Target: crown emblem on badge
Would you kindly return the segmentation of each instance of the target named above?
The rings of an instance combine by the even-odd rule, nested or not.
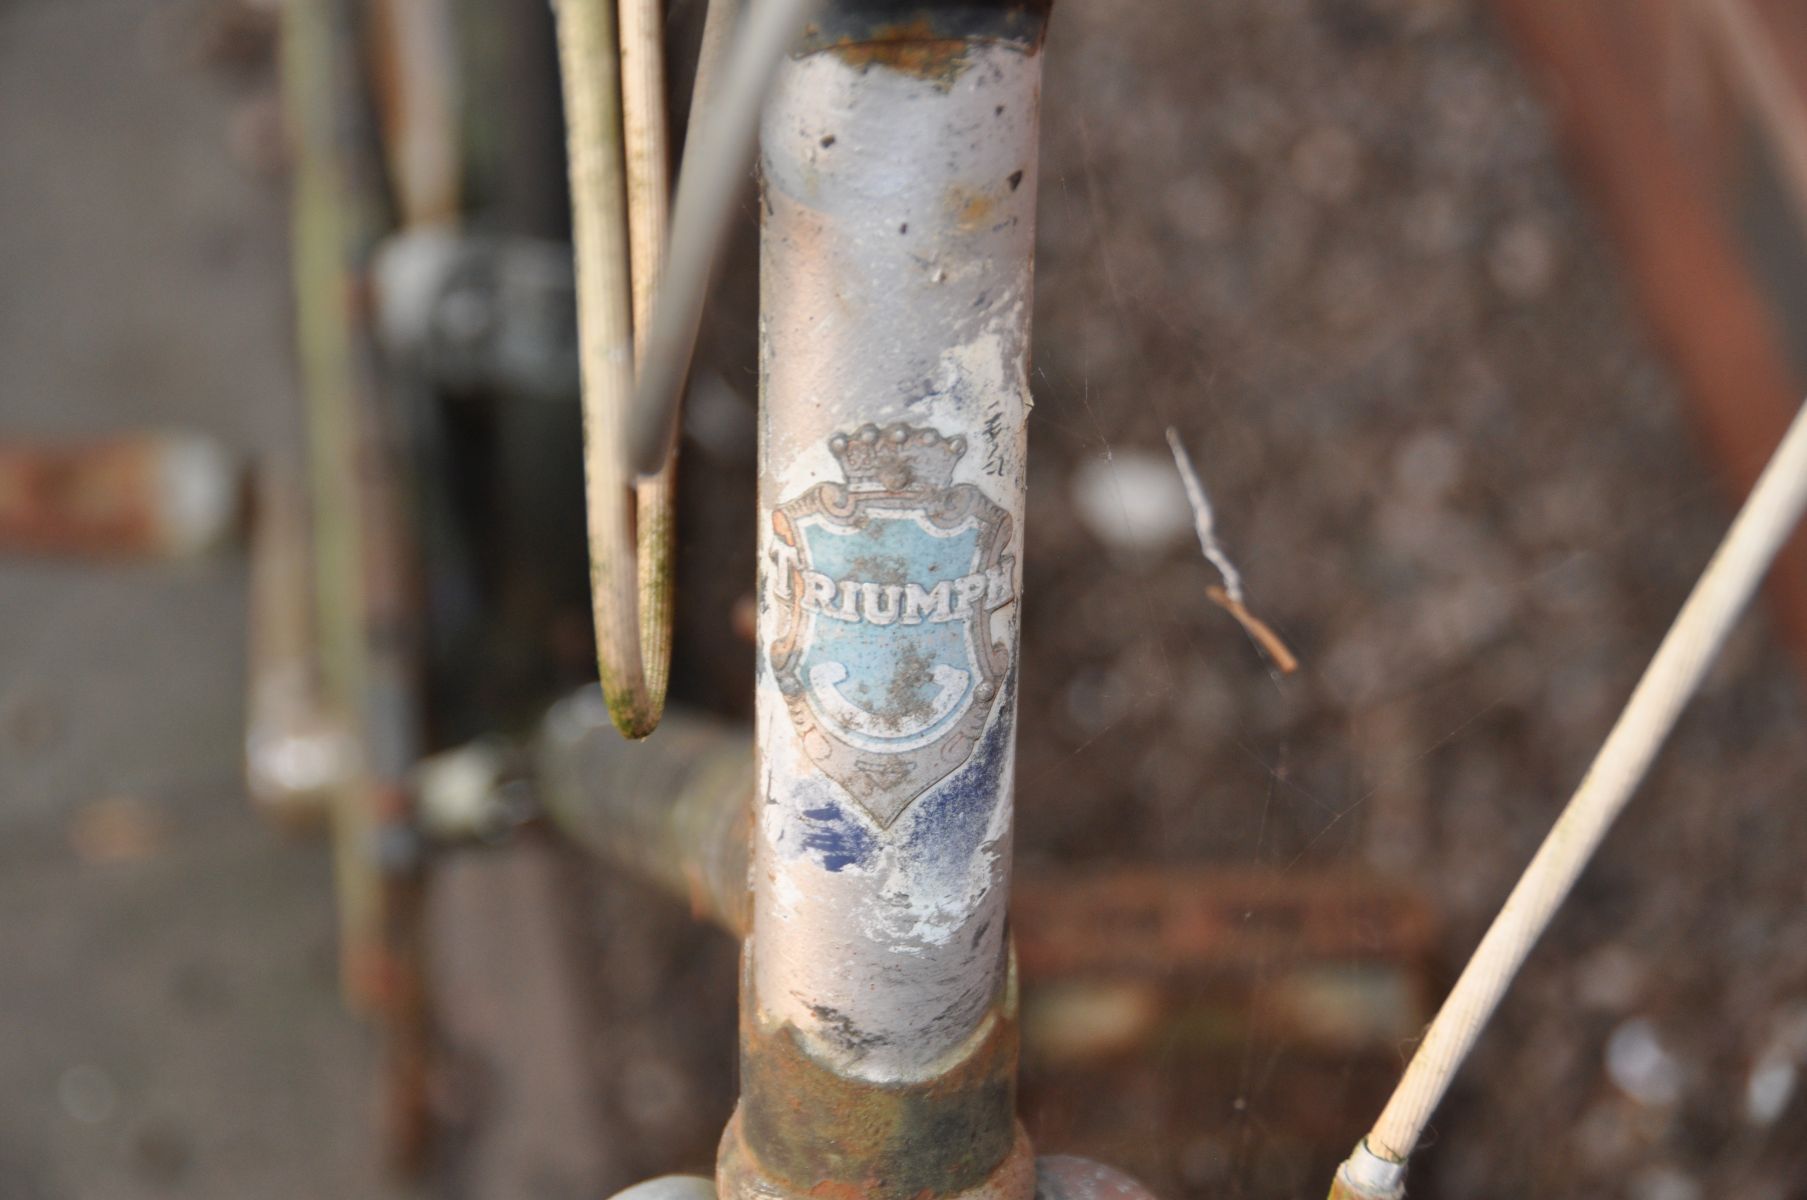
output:
[[[842,466],[849,488],[859,491],[915,492],[940,490],[949,487],[955,467],[968,446],[964,437],[945,438],[935,430],[899,423],[882,428],[870,423],[851,434],[835,434],[828,442],[829,449]]]

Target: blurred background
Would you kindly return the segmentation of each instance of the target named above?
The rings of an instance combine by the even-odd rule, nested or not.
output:
[[[1087,1153],[1134,1171],[1163,1196],[1314,1197],[1379,1109],[1419,1030],[1571,790],[1807,386],[1807,10],[1786,0],[1129,0],[1057,5],[1046,50],[1020,732],[1017,924],[1025,974],[1024,1112],[1040,1151]],[[710,1163],[733,1100],[735,944],[537,814],[530,746],[545,706],[592,681],[559,97],[547,5],[447,0],[0,0],[0,1198],[582,1197]],[[1807,692],[1807,541],[1797,537],[1640,794],[1528,967],[1435,1122],[1413,1195],[1759,1200],[1807,1196]],[[724,746],[750,713],[756,205],[750,187],[703,335],[684,424],[674,701]],[[1217,604],[1163,434],[1171,425],[1193,454],[1255,610],[1300,658],[1284,677]],[[343,783],[346,733],[334,691],[367,694],[378,755],[359,781],[383,862],[357,864],[320,829],[319,795]],[[672,0],[672,97],[680,129],[702,5]]]

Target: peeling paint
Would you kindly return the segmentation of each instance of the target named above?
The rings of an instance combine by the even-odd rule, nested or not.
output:
[[[1003,985],[1011,843],[1015,677],[1020,601],[1038,59],[1018,46],[964,41],[961,70],[928,78],[827,52],[790,60],[764,116],[758,730],[764,791],[757,824],[749,1013],[765,1026],[794,1028],[799,1044],[829,1069],[886,1086],[931,1078],[992,1013]]]
[[[986,734],[972,760],[917,809],[913,823],[883,858],[885,893],[898,898],[896,905],[872,910],[864,917],[864,931],[875,940],[894,942],[907,953],[948,944],[972,926],[972,915],[981,909],[994,889],[1001,891],[1006,882],[1008,843],[1011,830],[1011,805],[996,800],[1009,793],[1013,736],[1012,704],[1006,703],[1005,712]],[[984,927],[969,935],[969,950],[982,965],[990,966],[980,945],[990,941]]]

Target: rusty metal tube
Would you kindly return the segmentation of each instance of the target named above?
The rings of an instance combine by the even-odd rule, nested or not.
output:
[[[180,559],[199,556],[224,542],[240,515],[240,471],[227,450],[209,437],[161,432],[82,444],[27,444],[0,442],[0,552],[65,556]]]
[[[831,4],[804,48],[783,67],[763,117],[758,637],[752,930],[744,959],[741,1105],[724,1139],[719,1175],[724,1196],[786,1196],[831,1186],[862,1197],[1029,1195],[1033,1161],[1013,1115],[1017,1032],[1006,910],[1010,872],[1015,698],[1042,9],[1035,5]]]
[[[715,921],[737,935],[745,932],[748,922],[747,827],[752,789],[752,746],[743,726],[678,709],[669,709],[656,737],[630,743],[616,732],[600,688],[590,687],[559,701],[543,720],[537,741],[535,778],[542,808],[562,832],[586,849],[689,902],[695,915]]]

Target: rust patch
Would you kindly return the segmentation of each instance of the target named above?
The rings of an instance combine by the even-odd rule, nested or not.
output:
[[[948,190],[947,205],[961,231],[971,231],[987,223],[996,211],[999,198],[988,193],[955,185]]]
[[[790,1025],[767,1031],[742,1007],[742,1099],[735,1123],[743,1151],[760,1177],[781,1183],[788,1193],[837,1200],[911,1200],[963,1193],[987,1181],[1009,1157],[1018,1137],[1015,1116],[1017,1026],[1006,988],[993,1009],[989,1029],[962,1059],[936,1078],[917,1083],[879,1084],[843,1076],[811,1056]]]
[[[158,495],[152,445],[112,444],[86,447],[0,447],[0,546],[6,549],[104,555],[155,551]]]
[[[878,66],[946,86],[957,79],[969,66],[972,43],[969,39],[946,37],[924,16],[909,22],[881,27],[870,37],[857,40],[846,38],[832,44],[827,48],[850,66],[862,71]]]
[[[1435,916],[1419,894],[1387,880],[1349,872],[1181,871],[1129,868],[1087,875],[1018,879],[1012,907],[1018,952],[1025,977],[1165,976],[1176,968],[1215,975],[1269,971],[1279,962],[1419,962],[1435,943]]]

